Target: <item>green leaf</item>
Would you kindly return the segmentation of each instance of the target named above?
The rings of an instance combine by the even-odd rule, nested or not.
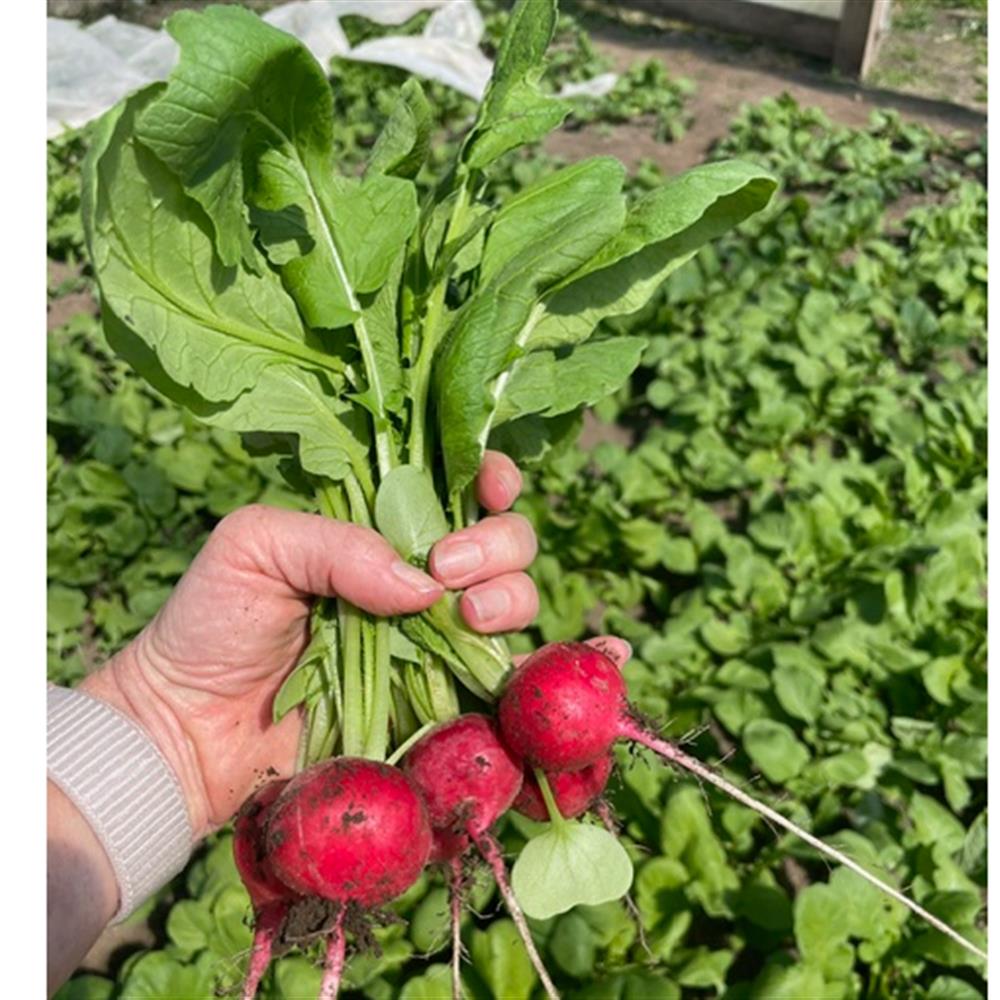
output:
[[[825,678],[820,670],[794,666],[779,666],[772,673],[775,694],[782,707],[789,715],[807,722],[814,722],[822,702]]]
[[[827,984],[818,968],[807,965],[781,965],[777,960],[767,966],[754,982],[750,997],[754,1000],[821,1000],[840,1000],[843,996],[843,984]]]
[[[565,914],[558,920],[552,933],[547,942],[547,946],[555,961],[562,970],[578,979],[584,979],[593,975],[598,946],[596,935],[581,913],[574,911]]]
[[[595,211],[591,206],[596,203],[606,215],[598,227],[605,237],[618,231],[625,219],[625,200],[622,191],[625,175],[623,164],[610,157],[591,157],[542,177],[506,201],[493,218],[482,256],[480,280],[483,285],[490,284],[523,253],[531,254],[547,272],[546,282],[550,282],[572,271],[581,258],[575,249],[558,263],[545,259],[545,248],[552,248],[553,230],[562,223],[570,221],[575,210]],[[601,245],[591,240],[592,245]]]
[[[131,120],[157,92],[154,86],[117,108],[102,119],[91,150],[91,181],[84,193],[89,248],[101,265],[100,280],[107,334],[111,344],[156,386],[209,422],[234,430],[291,432],[299,435],[302,462],[310,471],[341,479],[353,463],[367,475],[367,450],[341,419],[350,409],[330,396],[328,380],[343,368],[342,363],[316,346],[277,277],[265,269],[259,276],[237,268],[221,270],[196,208],[161,165],[134,143]],[[217,286],[209,296],[202,282],[214,274]],[[220,353],[226,356],[226,364],[215,363]],[[149,238],[155,224],[155,249]]]
[[[86,617],[87,603],[86,595],[83,591],[53,584],[47,590],[47,628],[49,633],[63,633],[79,627],[84,623]]]
[[[243,259],[253,264],[250,233],[245,216],[243,184],[243,146],[278,137],[301,155],[317,155],[330,144],[332,133],[332,98],[323,72],[307,50],[292,36],[271,27],[245,9],[219,7],[200,15],[183,10],[167,21],[167,29],[180,45],[180,58],[162,98],[144,113],[138,127],[141,141],[180,178],[211,220],[222,263],[231,267]],[[290,103],[283,98],[286,85],[303,98]],[[327,112],[304,117],[309,108]]]
[[[404,82],[391,112],[372,150],[367,167],[368,171],[414,179],[426,159],[429,150],[432,126],[432,109],[418,80],[412,76]]]
[[[490,259],[491,280],[483,284],[459,311],[434,366],[434,387],[439,409],[438,418],[450,494],[470,483],[477,472],[494,417],[497,402],[505,390],[511,364],[521,352],[540,311],[536,301],[541,289],[575,268],[619,228],[622,216],[621,172],[599,157],[561,170],[524,190],[518,204],[530,203],[536,220],[545,223],[537,237],[524,245],[505,228],[487,238],[483,261]]]
[[[665,539],[660,548],[659,556],[663,566],[672,572],[683,575],[689,575],[695,573],[698,567],[698,553],[693,541],[689,538],[679,536]]]
[[[375,511],[376,527],[405,560],[425,560],[434,544],[448,533],[449,526],[429,472],[412,464],[395,467],[382,481],[376,494]]]
[[[64,984],[53,996],[53,1000],[111,1000],[115,990],[115,983],[111,980],[94,974],[78,974]]]
[[[747,753],[769,781],[781,784],[798,774],[810,758],[809,750],[797,739],[791,728],[784,724],[770,719],[758,719],[748,723],[742,732],[742,741]]]
[[[505,453],[522,468],[533,468],[547,459],[553,459],[564,453],[575,443],[582,425],[582,413],[578,411],[565,414],[559,417],[548,419],[533,415],[508,422],[490,430],[489,447]]]
[[[660,817],[660,845],[664,854],[681,862],[687,872],[686,893],[701,904],[711,916],[727,916],[731,913],[729,899],[731,892],[738,887],[739,881],[727,858],[727,853],[714,830],[703,799],[698,789],[688,784],[673,789]]]
[[[984,994],[973,985],[955,977],[947,976],[938,976],[929,986],[925,996],[925,1000],[982,1000]]]
[[[170,910],[167,921],[167,931],[172,941],[187,959],[208,946],[209,940],[214,930],[211,909],[200,900],[182,900],[174,905]]]
[[[301,956],[286,956],[275,964],[273,978],[276,989],[276,1000],[302,1000],[302,998],[318,996],[322,978],[322,968],[308,958]]]
[[[700,247],[764,207],[775,189],[775,180],[762,169],[736,160],[701,166],[672,179],[631,206],[623,230],[559,286],[545,301],[545,309],[526,342],[530,349],[576,343],[586,338],[602,318],[627,315],[641,308],[665,279]]]
[[[425,895],[409,918],[410,928],[409,936],[418,953],[430,956],[445,947],[450,941],[451,925],[450,912],[450,894],[448,888],[441,886],[435,886]]]
[[[443,964],[430,964],[421,975],[412,977],[406,981],[398,995],[399,1000],[447,1000],[452,994],[451,966]]]
[[[121,984],[121,994],[133,1000],[175,1000],[179,997],[197,998],[214,996],[215,976],[218,970],[219,957],[206,950],[193,962],[182,962],[165,951],[152,951],[141,955],[129,968]]]
[[[470,951],[473,965],[492,991],[494,996],[502,996],[511,1000],[528,1000],[537,980],[537,976],[513,922],[507,918],[492,922],[485,930],[474,930],[470,943]]]
[[[511,884],[518,901],[528,916],[538,919],[544,919],[567,911],[578,905],[594,905],[625,896],[631,884],[633,873],[631,861],[617,837],[600,827],[578,822],[565,822],[552,825],[527,843],[514,863],[511,874]]]
[[[544,55],[555,30],[557,16],[556,0],[519,0],[512,12],[495,62],[492,76],[475,122],[463,146],[462,157],[471,169],[481,169],[509,150],[540,139],[561,123],[570,110],[570,105],[543,93],[537,84],[543,68]]]
[[[533,413],[548,417],[570,412],[582,406],[590,406],[619,389],[637,367],[646,344],[643,338],[624,337],[608,340],[593,340],[563,354],[552,351],[536,351],[515,362],[497,405],[493,426]]]

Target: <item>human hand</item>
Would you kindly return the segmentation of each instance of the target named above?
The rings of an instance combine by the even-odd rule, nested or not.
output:
[[[374,530],[313,515],[253,505],[236,511],[221,521],[157,615],[135,640],[81,685],[84,690],[117,706],[144,726],[174,768],[184,790],[196,836],[202,836],[229,819],[269,768],[282,777],[292,772],[302,721],[297,711],[272,725],[272,699],[308,644],[310,607],[314,596],[340,596],[366,611],[382,616],[416,612],[429,607],[447,589],[464,590],[459,606],[469,626],[484,633],[523,629],[537,614],[537,593],[525,570],[537,552],[534,532],[525,518],[507,511],[520,491],[522,478],[512,460],[497,452],[487,452],[476,484],[479,501],[491,516],[438,542],[430,554],[429,575],[405,563]]]

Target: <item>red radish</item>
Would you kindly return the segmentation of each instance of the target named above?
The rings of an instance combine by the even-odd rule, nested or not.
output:
[[[621,735],[621,717],[627,709],[625,682],[613,661],[592,646],[576,643],[553,643],[535,652],[516,669],[508,683],[499,704],[499,721],[504,740],[529,766],[541,768],[545,773],[580,770],[608,755],[613,744]]]
[[[421,791],[442,860],[463,852],[509,808],[521,786],[522,770],[520,764],[499,740],[495,723],[485,715],[467,714],[439,725],[428,731],[406,754],[401,767]]]
[[[617,740],[628,740],[649,748],[669,762],[692,773],[861,876],[984,961],[987,954],[962,935],[843,853],[801,828],[770,807],[758,801],[673,744],[652,733],[628,704],[626,684],[616,663],[592,644],[554,643],[541,648],[516,667],[499,701],[499,724],[504,741],[529,764],[548,773],[583,768],[607,755]]]
[[[337,904],[328,942],[321,1000],[332,1000],[337,994],[344,961],[344,911],[350,903],[363,908],[379,907],[402,893],[414,883],[429,859],[432,837],[426,808],[410,780],[398,768],[366,759],[343,757],[322,761],[293,777],[271,808],[265,839],[268,859],[279,879],[303,894],[317,896]]]
[[[592,764],[578,770],[547,773],[546,777],[561,815],[567,819],[575,818],[590,809],[603,792],[610,776],[613,765],[613,758],[608,754]],[[521,789],[513,804],[512,808],[532,820],[543,822],[549,819],[549,814],[540,788],[532,770],[526,767]]]
[[[449,887],[452,897],[453,941],[458,932],[454,925],[460,903],[455,902],[461,891],[461,857],[473,844],[490,866],[506,906],[549,997],[559,997],[535,947],[523,913],[511,890],[500,846],[488,830],[512,804],[521,786],[523,775],[522,764],[500,740],[495,722],[484,715],[467,714],[434,727],[415,743],[404,758],[402,766],[424,797],[435,839],[434,860],[448,865]],[[460,990],[458,974],[459,950],[453,947],[453,989]]]
[[[288,782],[282,780],[271,782],[259,789],[242,807],[235,821],[233,848],[235,863],[250,897],[254,913],[254,937],[243,992],[243,1000],[252,1000],[262,977],[269,965],[275,941],[280,934],[291,905],[299,896],[276,876],[270,866],[264,849],[265,829],[270,807]]]

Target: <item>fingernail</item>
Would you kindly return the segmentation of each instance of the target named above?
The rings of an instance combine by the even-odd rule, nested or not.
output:
[[[434,561],[434,569],[437,574],[455,577],[463,576],[479,568],[483,561],[483,553],[478,544],[471,542],[457,542],[451,545],[444,546],[435,552]]]
[[[485,623],[501,617],[509,611],[511,604],[511,597],[505,589],[495,587],[467,593],[467,598],[478,620]]]
[[[411,588],[422,594],[428,594],[436,592],[442,589],[440,584],[424,572],[402,561],[396,561],[391,565],[391,570],[395,577]]]

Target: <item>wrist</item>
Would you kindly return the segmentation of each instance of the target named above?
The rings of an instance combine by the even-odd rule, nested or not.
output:
[[[157,681],[157,671],[148,664],[138,648],[141,639],[137,639],[111,659],[98,671],[86,678],[79,686],[82,691],[111,705],[142,728],[166,760],[181,787],[195,839],[200,839],[213,830],[207,793],[196,747],[188,734],[177,709],[165,695]]]

